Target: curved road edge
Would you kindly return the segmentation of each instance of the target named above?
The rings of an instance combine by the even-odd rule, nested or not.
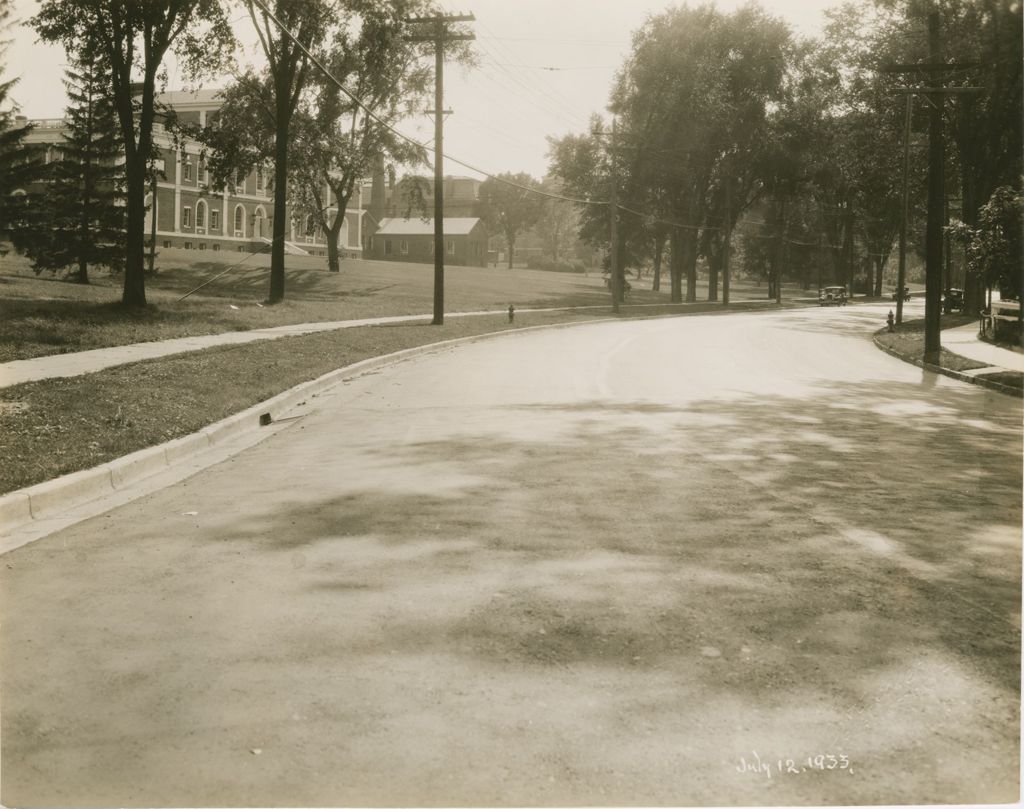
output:
[[[258,403],[189,435],[143,449],[106,463],[10,492],[0,497],[0,555],[187,478],[238,453],[288,426],[305,413],[294,411],[306,404],[306,400],[352,378],[420,356],[459,345],[525,332],[565,328],[621,320],[615,317],[591,320],[539,325],[444,340],[373,357],[329,372]],[[679,316],[671,314],[629,318],[630,322]]]
[[[983,387],[1018,398],[1024,398],[1024,390],[1005,385],[996,381],[986,379],[982,376],[972,375],[930,363],[904,354],[886,345],[878,338],[886,332],[885,328],[874,333],[872,338],[875,345],[884,352],[898,359],[931,372],[941,374],[954,379]]]

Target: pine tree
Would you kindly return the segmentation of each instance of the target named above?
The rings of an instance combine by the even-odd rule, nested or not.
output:
[[[10,237],[17,245],[20,241],[19,233],[37,196],[32,192],[31,183],[39,175],[41,168],[38,152],[23,143],[33,126],[19,123],[16,117],[17,109],[10,101],[10,92],[18,79],[0,80],[0,238]],[[4,31],[9,23],[11,0],[0,0],[0,31]],[[0,43],[0,58],[6,50],[7,41],[3,39]],[[0,73],[4,65],[0,61]]]
[[[74,266],[74,280],[87,284],[89,268],[101,265],[120,271],[125,257],[125,190],[123,165],[119,158],[122,152],[116,113],[111,100],[111,76],[98,59],[89,50],[68,69],[65,84],[70,102],[66,119],[67,129],[60,147],[60,159],[52,165],[51,180],[46,199],[49,238],[26,250],[37,272]]]

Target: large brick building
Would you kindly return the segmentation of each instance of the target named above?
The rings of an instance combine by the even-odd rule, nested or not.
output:
[[[148,241],[156,215],[156,247],[251,252],[270,246],[274,211],[271,167],[258,167],[245,176],[238,176],[228,188],[211,188],[208,173],[201,159],[199,144],[186,142],[181,149],[176,148],[169,133],[159,123],[154,126],[154,140],[159,151],[157,166],[162,175],[156,184],[156,205],[152,206],[152,191],[145,197],[149,209],[144,227]],[[158,102],[173,110],[183,122],[207,124],[216,114],[221,104],[217,89],[194,92],[170,92],[159,95]],[[289,252],[326,255],[326,234],[313,223],[312,217],[293,216],[287,209],[286,248]],[[350,201],[339,237],[340,254],[344,257],[360,257],[363,251],[364,206],[360,187]],[[47,145],[47,160],[59,159],[59,148],[66,125],[63,119],[38,120],[25,142]]]

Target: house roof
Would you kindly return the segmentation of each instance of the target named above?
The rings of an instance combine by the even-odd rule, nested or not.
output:
[[[377,235],[432,235],[434,231],[434,219],[422,219],[386,218],[381,220]],[[473,228],[480,222],[480,218],[445,218],[443,222],[445,235],[468,235]]]
[[[223,101],[222,90],[218,88],[210,88],[191,91],[185,90],[169,91],[157,94],[157,101],[174,108],[181,107],[202,107],[219,106]]]

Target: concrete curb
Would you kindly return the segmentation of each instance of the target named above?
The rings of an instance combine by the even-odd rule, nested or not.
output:
[[[992,380],[987,380],[982,376],[975,376],[939,366],[917,359],[908,357],[885,345],[880,341],[879,336],[882,332],[877,332],[873,337],[874,344],[886,353],[896,358],[914,365],[923,369],[965,382],[987,388],[1001,393],[1019,398],[1024,398],[1024,391]]]
[[[207,449],[243,434],[260,430],[259,416],[268,412],[274,420],[335,385],[354,377],[425,354],[462,344],[533,331],[555,329],[621,320],[621,317],[532,326],[444,340],[366,359],[333,371],[283,392],[189,435],[143,449],[92,468],[72,473],[0,496],[0,521],[5,533],[36,521],[50,519],[111,493],[123,490],[170,467],[190,461]],[[651,320],[676,316],[669,314],[628,320]]]

